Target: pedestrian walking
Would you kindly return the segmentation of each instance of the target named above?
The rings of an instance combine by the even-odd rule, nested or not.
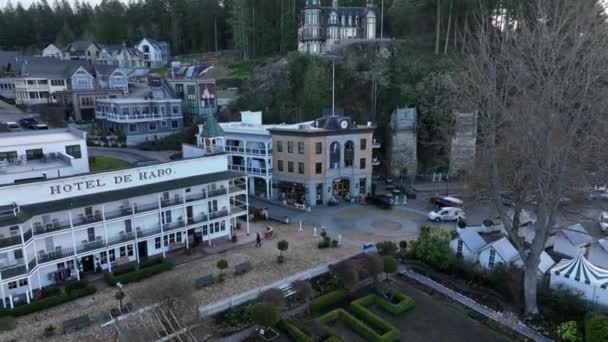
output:
[[[261,238],[259,233],[260,232],[256,233],[256,247],[261,247]]]

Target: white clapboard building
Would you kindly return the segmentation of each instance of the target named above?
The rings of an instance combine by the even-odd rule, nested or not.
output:
[[[37,289],[70,279],[78,279],[92,272],[110,270],[123,264],[140,262],[151,256],[164,256],[171,250],[189,247],[193,244],[210,244],[214,239],[230,239],[237,218],[247,214],[247,188],[246,175],[229,169],[226,154],[211,154],[201,157],[109,172],[72,176],[27,183],[0,186],[0,297],[5,307],[30,300]]]

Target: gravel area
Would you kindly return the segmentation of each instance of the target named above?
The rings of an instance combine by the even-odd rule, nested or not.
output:
[[[295,225],[273,225],[276,233],[272,239],[264,240],[261,248],[257,248],[250,244],[222,253],[182,264],[170,271],[141,282],[127,285],[124,290],[127,295],[125,302],[134,302],[136,308],[147,304],[139,298],[133,298],[134,294],[140,293],[156,283],[161,284],[166,283],[176,278],[184,278],[192,284],[193,297],[199,305],[206,304],[270,283],[320,264],[332,261],[355,252],[358,248],[346,244],[339,248],[319,250],[315,247],[319,238],[312,237],[312,227],[307,227],[300,233]],[[116,289],[107,288],[91,296],[37,313],[19,318],[17,328],[13,331],[0,333],[0,341],[35,341],[40,340],[45,327],[51,324],[61,331],[62,321],[87,314],[93,319],[93,325],[86,330],[65,335],[61,333],[44,340],[65,342],[74,341],[109,341],[115,338],[115,328],[101,328],[101,324],[109,319],[109,310],[118,305],[114,296]],[[224,283],[211,286],[201,290],[194,290],[194,279],[211,272],[217,273],[216,261],[224,257],[229,262],[229,268],[225,272],[227,277]],[[249,259],[254,269],[243,276],[233,276],[233,265]],[[275,245],[282,239],[289,241],[289,248],[285,253],[285,262],[279,265],[276,261],[279,252]]]

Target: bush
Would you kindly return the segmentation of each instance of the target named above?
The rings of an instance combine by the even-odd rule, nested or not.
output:
[[[603,342],[608,341],[608,316],[603,314],[593,313],[588,313],[585,319],[585,342]]]
[[[344,301],[349,298],[350,292],[346,289],[340,289],[328,293],[318,297],[312,300],[309,307],[311,311],[315,312],[319,312],[325,309],[330,306],[340,303]]]
[[[390,255],[395,255],[398,249],[397,245],[394,242],[390,241],[383,241],[378,243],[377,243],[376,247],[378,252],[381,256]]]
[[[223,259],[222,259],[218,261],[216,265],[218,269],[220,269],[222,271],[228,267],[228,263],[227,260]]]
[[[408,296],[398,291],[393,291],[392,296],[399,302],[395,303],[392,303],[381,297],[375,294],[371,294],[356,300],[351,303],[351,307],[356,306],[360,306],[367,309],[367,307],[373,304],[377,305],[383,310],[388,312],[394,315],[398,315],[404,312],[411,310],[415,305],[415,301]]]
[[[399,246],[400,250],[404,250],[407,249],[407,242],[406,240],[403,240],[399,241]]]
[[[7,308],[0,308],[0,317],[8,316],[12,316],[16,317],[25,315],[52,307],[68,302],[77,298],[92,294],[96,292],[96,288],[91,285],[84,288],[73,289],[69,294],[62,294],[46,297],[30,303],[17,306],[13,309]]]
[[[388,341],[395,341],[399,340],[399,330],[393,326],[383,321],[381,326],[378,328],[388,328],[387,330],[381,329],[386,332],[382,335],[379,335],[376,331],[343,309],[336,309],[317,318],[317,321],[323,324],[338,320],[344,323],[362,337],[369,341],[377,341],[381,342]],[[336,335],[334,332],[332,335]]]
[[[52,296],[60,295],[61,293],[61,288],[57,285],[51,285],[41,289],[41,297],[44,298]]]
[[[430,226],[423,226],[420,230],[418,240],[412,244],[412,249],[416,258],[434,267],[444,270],[450,266],[453,262],[454,256],[449,246],[451,238],[450,232],[443,228]]]
[[[153,259],[148,259],[144,261],[143,261],[139,264],[139,268],[145,268],[159,264],[160,264],[166,261],[166,259],[162,258],[151,258]]]
[[[318,242],[318,248],[321,249],[327,248],[330,247],[330,242],[327,240],[324,239]]]
[[[258,298],[260,303],[267,304],[280,309],[284,308],[285,302],[285,298],[283,293],[280,289],[276,288],[271,288],[261,293]]]
[[[253,304],[249,302],[227,310],[223,312],[215,317],[216,322],[220,327],[221,332],[225,335],[229,335],[242,329],[242,328],[252,324],[253,322],[251,318],[251,311]]]
[[[331,241],[331,246],[334,247],[338,247],[338,240],[334,239],[332,240]]]
[[[280,321],[280,316],[277,310],[273,305],[264,303],[257,303],[252,307],[251,314],[252,319],[255,323],[260,325],[264,327],[271,327],[276,325]]]
[[[286,240],[281,240],[277,242],[277,248],[278,248],[280,252],[280,256],[282,256],[283,252],[287,250],[289,246],[289,242]]]
[[[172,269],[174,265],[166,260],[162,260],[161,262],[153,265],[146,265],[146,267],[143,267],[138,270],[134,270],[130,272],[118,274],[113,274],[107,271],[104,275],[104,278],[109,285],[113,286],[117,283],[125,284],[133,282],[136,282],[171,269]]]
[[[566,342],[576,342],[580,340],[577,324],[575,321],[568,321],[560,324],[557,329],[557,333],[561,341]]]
[[[384,272],[388,275],[396,273],[398,269],[398,264],[396,259],[392,256],[384,256],[383,260],[384,262]]]
[[[458,220],[457,225],[459,228],[463,229],[467,227],[467,225],[466,221],[462,220]]]
[[[344,260],[334,264],[330,265],[329,268],[330,272],[335,275],[337,279],[341,281],[344,286],[345,287],[350,289],[359,281],[357,268],[353,260]]]
[[[314,341],[301,330],[296,326],[285,320],[281,320],[277,325],[278,328],[286,332],[291,338],[297,342],[311,342]]]
[[[66,282],[64,286],[65,286],[65,290],[67,294],[69,294],[75,290],[83,289],[89,287],[90,283],[86,280],[71,280],[67,282]]]

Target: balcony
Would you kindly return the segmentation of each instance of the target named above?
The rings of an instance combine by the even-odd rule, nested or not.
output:
[[[33,235],[32,230],[30,230],[26,231],[23,235],[23,240],[24,242],[28,242],[32,237]]]
[[[266,149],[246,148],[238,146],[231,146],[229,145],[225,147],[226,152],[230,152],[235,153],[248,155],[263,156],[270,156],[272,153],[272,149]]]
[[[272,168],[262,168],[248,167],[240,165],[234,164],[230,164],[230,169],[238,171],[240,171],[252,174],[262,175],[266,175],[271,173],[272,172]]]
[[[13,236],[6,238],[1,238],[0,241],[0,248],[3,248],[21,244],[22,242],[20,234],[15,236]]]
[[[183,117],[181,112],[179,113],[173,113],[171,112],[163,114],[159,113],[150,113],[128,114],[116,114],[111,112],[95,111],[96,118],[105,119],[116,122],[138,122],[155,121],[175,119],[180,119]]]
[[[231,206],[231,215],[245,215],[247,212],[246,206],[244,205],[238,205],[236,206]]]
[[[101,211],[102,210],[95,210],[94,214],[87,215],[82,213],[78,214],[77,218],[73,218],[72,222],[74,227],[92,224],[103,221],[103,217]]]
[[[182,204],[183,204],[183,200],[181,196],[177,195],[175,195],[175,197],[171,199],[172,198],[166,199],[161,199],[161,205],[163,208],[177,205]]]
[[[186,202],[191,202],[205,199],[207,198],[206,193],[202,192],[198,192],[200,193],[191,193],[186,195]]]
[[[230,193],[240,192],[242,191],[246,191],[246,186],[243,184],[238,184],[230,187]]]
[[[61,249],[57,249],[54,251],[49,252],[45,253],[44,251],[39,251],[38,258],[38,262],[40,263],[44,263],[49,262],[67,257],[75,255],[73,249],[65,250]]]
[[[3,280],[9,279],[18,276],[23,275],[27,273],[27,270],[25,264],[20,264],[11,266],[8,267],[0,270],[0,273]]]
[[[374,139],[372,144],[372,148],[375,149],[377,149],[381,147],[381,144]]]
[[[157,225],[155,226],[143,229],[140,229],[139,227],[136,229],[138,238],[143,238],[151,236],[157,234],[159,234],[161,231],[160,225]]]
[[[28,263],[28,267],[30,271],[34,269],[37,265],[36,259],[35,258],[33,259],[29,262]]]
[[[148,202],[150,203],[141,204],[135,203],[134,205],[135,213],[138,214],[146,212],[158,210],[159,206],[158,202]]]
[[[188,225],[193,225],[205,222],[209,220],[209,218],[207,215],[203,214],[199,215],[197,215],[193,217],[191,217],[187,219]]]
[[[34,223],[34,233],[35,235],[39,235],[51,232],[54,232],[66,229],[68,229],[71,227],[69,221],[54,219],[53,218],[52,223],[48,223],[45,225],[39,222]]]
[[[183,220],[183,219],[176,222],[168,223],[163,225],[163,231],[165,232],[174,230],[179,229],[185,227],[185,223]]]
[[[73,167],[70,158],[62,153],[49,153],[51,154],[41,156],[41,159],[27,159],[26,155],[21,155],[20,157],[10,160],[4,160],[0,161],[0,174],[27,174],[29,172],[38,172],[48,170],[53,170]]]
[[[108,240],[107,246],[109,247],[110,246],[119,244],[130,241],[135,239],[135,233],[131,232],[126,233],[123,231],[121,231],[118,237],[113,238]]]
[[[212,220],[218,219],[220,218],[228,215],[228,211],[226,210],[220,210],[222,211],[218,211],[210,213],[209,214],[209,219]]]
[[[131,207],[121,207],[120,209],[112,211],[108,211],[104,212],[105,219],[108,220],[116,219],[118,218],[131,216],[133,211]]]
[[[209,190],[208,193],[208,198],[218,197],[219,196],[226,195],[227,193],[227,189],[225,188],[221,188],[219,189],[213,190]]]
[[[97,240],[88,242],[84,242],[79,246],[77,246],[77,253],[83,253],[95,250],[106,247],[106,243],[103,240],[99,239]]]

